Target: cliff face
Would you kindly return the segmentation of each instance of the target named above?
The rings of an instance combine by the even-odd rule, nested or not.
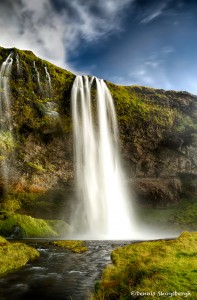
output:
[[[0,156],[1,170],[5,169],[5,161],[9,175],[6,181],[2,170],[0,181],[1,203],[2,209],[15,210],[28,213],[39,217],[58,217],[62,213],[68,220],[71,210],[75,205],[73,176],[74,177],[72,145],[72,127],[70,101],[70,94],[75,75],[38,58],[31,51],[20,51],[16,49],[6,49],[0,48],[0,66],[12,51],[13,61],[11,75],[9,81],[13,130],[11,134],[7,132],[1,133],[0,150]],[[180,194],[184,192],[186,196],[196,194],[197,156],[196,150],[197,142],[197,134],[196,113],[197,97],[186,92],[167,91],[135,86],[122,87],[107,83],[115,102],[120,131],[120,149],[127,176],[127,183],[135,192],[137,200],[145,206],[167,206],[176,204],[179,200]]]
[[[117,104],[117,110],[120,127],[122,146],[122,155],[125,161],[125,165],[130,182],[144,205],[162,206],[163,207],[173,205],[178,202],[181,193],[187,197],[189,193],[196,194],[197,156],[197,137],[196,133],[197,127],[196,121],[197,111],[197,97],[186,92],[167,91],[136,86],[126,87],[117,87],[110,84],[110,88],[113,96]]]

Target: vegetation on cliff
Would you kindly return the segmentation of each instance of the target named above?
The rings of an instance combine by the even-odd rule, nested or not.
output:
[[[176,299],[184,299],[187,292],[187,299],[196,299],[197,295],[196,289],[197,275],[197,253],[196,249],[197,237],[197,233],[193,233],[183,232],[180,237],[175,240],[165,240],[146,242],[125,246],[112,252],[112,259],[113,265],[109,265],[103,272],[102,280],[97,283],[94,297],[92,299],[121,300],[132,299],[138,299],[142,296],[148,300],[154,298],[165,299],[175,291],[180,294],[176,295]],[[162,292],[165,294],[158,294]],[[164,293],[170,293],[167,295]]]
[[[30,261],[31,261],[39,257],[39,252],[35,249],[25,244],[16,242],[12,243],[9,242],[4,238],[0,236],[0,276],[7,274],[9,272],[16,270],[21,267],[25,265]]]
[[[75,75],[35,56],[31,51],[22,51],[15,48],[9,49],[0,48],[0,66],[11,52],[13,60],[11,77],[9,82],[12,114],[13,131],[11,136],[8,132],[0,132],[0,165],[6,158],[10,165],[10,178],[5,192],[2,175],[0,179],[1,209],[12,212],[31,215],[42,218],[54,218],[64,210],[65,214],[65,220],[68,221],[73,199],[72,195],[74,189],[73,180],[74,174],[73,165],[71,109],[70,96]],[[183,176],[181,179],[183,184],[185,174],[195,176],[197,172],[195,151],[196,147],[194,142],[197,138],[196,111],[197,97],[185,92],[166,91],[137,86],[119,86],[106,82],[113,96],[116,108],[120,131],[120,148],[128,178],[134,177],[141,178],[167,178]],[[172,181],[166,186],[172,190],[165,195],[161,194],[156,183],[151,195],[155,202],[151,204],[145,192],[143,195],[145,203],[157,206],[165,206],[166,200],[170,198],[168,205],[178,204],[181,191]],[[52,89],[46,77],[46,67],[51,79]],[[150,191],[151,187],[146,182],[146,189]],[[92,92],[96,97],[94,86]],[[163,185],[162,192],[167,188]],[[16,56],[20,64],[17,65]]]

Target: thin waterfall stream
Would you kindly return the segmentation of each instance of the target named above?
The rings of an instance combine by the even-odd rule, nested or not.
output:
[[[9,55],[3,63],[0,70],[0,139],[2,143],[1,150],[0,148],[1,163],[1,167],[0,169],[5,188],[9,179],[9,167],[10,169],[9,163],[7,159],[8,151],[6,144],[9,144],[12,148],[14,144],[14,140],[12,130],[12,123],[11,108],[10,89],[9,82],[11,74],[12,66],[13,62],[12,53],[9,54]]]
[[[10,105],[11,105],[10,100],[10,95],[9,80],[11,72],[13,60],[12,55],[12,53],[10,53],[6,60],[3,63],[0,70],[0,129],[5,131],[7,130],[11,130],[12,128],[11,120]]]
[[[39,91],[42,92],[42,88],[40,80],[40,74],[36,66],[36,64],[34,60],[33,65],[34,69],[36,74],[38,86],[39,87]]]
[[[47,82],[49,87],[49,96],[51,93],[52,87],[51,78],[47,68],[47,66],[45,66],[44,69],[45,69],[46,79]]]

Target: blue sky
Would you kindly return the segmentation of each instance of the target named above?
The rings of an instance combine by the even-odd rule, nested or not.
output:
[[[38,0],[31,1],[25,0],[6,0],[0,2],[0,45],[6,47],[17,47],[21,49],[29,49],[39,56],[78,74],[88,74],[97,76],[118,84],[129,85],[138,84],[158,88],[178,90],[185,90],[197,95],[197,1],[183,0],[152,0],[148,1],[142,0]]]

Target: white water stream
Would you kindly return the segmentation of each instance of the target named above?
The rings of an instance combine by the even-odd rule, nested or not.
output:
[[[46,81],[48,82],[49,88],[49,94],[51,94],[52,87],[51,78],[47,68],[47,66],[44,67],[46,76]]]
[[[11,130],[12,128],[11,116],[10,109],[10,98],[9,79],[10,77],[13,60],[11,56],[12,56],[12,52],[3,63],[0,70],[0,130],[5,130],[3,131]]]
[[[78,194],[78,198],[82,201],[83,205],[77,210],[74,218],[77,225],[83,228],[84,222],[88,238],[129,239],[133,238],[135,233],[136,227],[131,203],[133,199],[128,199],[127,193],[124,185],[125,181],[120,162],[118,142],[118,128],[114,106],[112,97],[104,81],[96,78],[89,80],[87,76],[77,76],[73,85],[72,92],[72,108],[73,122],[74,148],[76,168],[76,183]],[[96,100],[92,99],[91,92],[91,87],[95,79],[97,93]]]
[[[10,90],[9,83],[11,72],[13,62],[12,53],[10,53],[6,60],[2,63],[0,71],[0,135],[1,147],[0,151],[1,161],[1,171],[5,186],[7,186],[7,185],[9,178],[9,174],[10,168],[9,163],[6,158],[8,154],[9,150],[9,148],[13,148],[14,141],[12,133],[12,122],[11,109]]]
[[[21,70],[20,63],[19,56],[17,53],[16,58],[17,72],[18,76],[22,75],[21,74]]]
[[[34,60],[33,65],[34,69],[36,73],[38,85],[39,87],[39,89],[42,93],[42,87],[40,81],[40,74],[36,66],[36,64]]]

